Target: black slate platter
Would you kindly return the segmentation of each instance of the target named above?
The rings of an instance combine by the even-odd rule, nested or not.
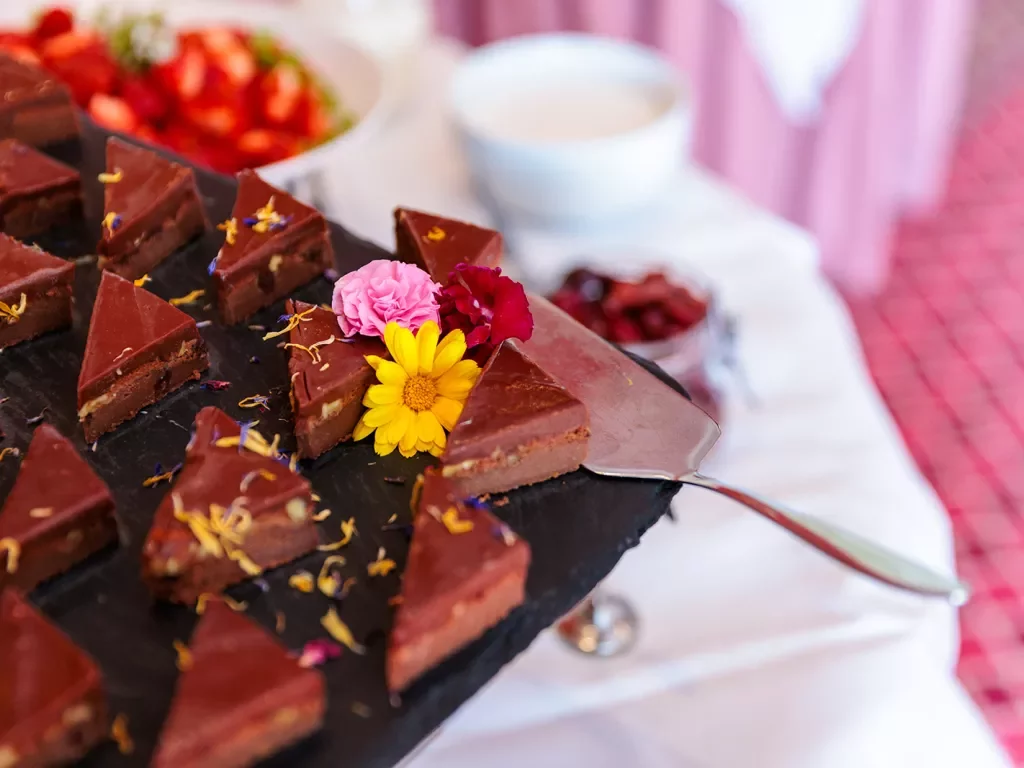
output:
[[[382,530],[393,515],[399,525],[410,523],[409,498],[413,480],[430,458],[376,457],[369,442],[340,446],[301,469],[333,514],[320,525],[323,542],[338,540],[340,520],[354,515],[360,533],[341,553],[348,559],[343,575],[357,577],[358,583],[338,606],[340,615],[369,649],[364,657],[348,652],[322,667],[330,688],[326,724],[321,734],[267,761],[266,765],[383,768],[397,763],[561,615],[583,598],[666,510],[678,486],[656,482],[601,479],[582,471],[513,493],[493,511],[529,542],[533,551],[526,604],[476,642],[422,678],[398,702],[390,702],[384,685],[384,648],[392,611],[387,599],[398,593],[408,545],[405,529]],[[0,408],[1,447],[27,448],[35,419],[41,415],[70,438],[115,494],[121,527],[121,543],[36,590],[30,598],[100,663],[113,712],[127,714],[135,752],[123,757],[110,742],[90,753],[83,766],[147,766],[165,717],[177,675],[172,641],[189,639],[197,617],[189,608],[154,603],[139,577],[140,550],[155,509],[170,486],[142,487],[158,463],[168,468],[181,461],[194,416],[203,406],[217,405],[239,420],[260,419],[259,430],[269,436],[280,432],[285,450],[294,446],[287,392],[286,357],[277,340],[262,342],[262,330],[220,325],[213,307],[201,302],[186,309],[198,319],[213,321],[201,331],[210,349],[212,368],[205,378],[231,381],[228,391],[213,391],[193,382],[99,441],[94,450],[84,443],[76,414],[76,383],[98,276],[94,263],[78,264],[74,327],[7,350],[0,357]],[[294,650],[325,634],[319,624],[330,603],[324,596],[301,594],[287,587],[288,576],[301,568],[316,572],[326,554],[315,554],[265,575],[266,592],[251,582],[231,590],[233,597],[249,602],[248,614],[272,631],[277,611],[287,616],[281,640]],[[53,153],[81,170],[86,199],[85,218],[37,239],[39,244],[59,256],[75,258],[94,253],[102,211],[102,189],[96,175],[103,170],[105,132],[87,126],[81,144],[60,148]],[[207,267],[223,240],[216,230],[160,265],[147,288],[165,299],[208,287]],[[211,223],[228,219],[235,194],[233,179],[200,171],[199,182]],[[389,254],[333,225],[338,270],[342,273]],[[398,563],[399,570],[385,577],[367,579],[366,564],[375,558],[380,546]],[[295,293],[299,299],[329,303],[332,285],[323,278]],[[20,462],[8,458],[0,464],[0,499],[7,497]],[[255,394],[270,394],[270,412],[243,411],[236,403]],[[283,302],[253,317],[251,323],[276,329]]]

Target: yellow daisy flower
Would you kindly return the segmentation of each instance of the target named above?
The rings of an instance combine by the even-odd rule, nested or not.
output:
[[[385,329],[384,340],[393,362],[374,355],[365,356],[367,361],[374,369],[379,383],[370,387],[362,400],[367,409],[354,429],[353,438],[360,441],[375,432],[375,450],[378,455],[389,455],[397,447],[404,457],[413,457],[417,451],[427,451],[439,457],[447,444],[445,430],[451,431],[460,415],[465,401],[481,370],[474,360],[462,360],[467,348],[464,333],[455,329],[439,341],[440,329],[434,321],[427,321],[416,334],[394,322],[388,323]]]

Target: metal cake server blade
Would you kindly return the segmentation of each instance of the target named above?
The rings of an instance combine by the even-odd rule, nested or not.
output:
[[[770,503],[760,497],[698,473],[700,465],[721,434],[718,425],[705,413],[612,346],[541,297],[530,294],[530,304],[536,325],[532,339],[519,345],[539,365],[588,406],[591,436],[585,467],[596,474],[614,477],[672,480],[714,491],[738,502],[788,530],[829,557],[861,573],[892,586],[919,594],[945,598],[953,605],[962,605],[970,594],[965,583],[913,561],[884,546],[827,521]]]

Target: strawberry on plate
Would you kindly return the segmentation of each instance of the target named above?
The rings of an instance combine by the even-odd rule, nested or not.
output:
[[[286,159],[301,151],[301,144],[295,136],[279,131],[258,128],[249,130],[240,136],[237,143],[238,149],[248,167],[258,167]]]
[[[256,77],[258,70],[255,56],[241,35],[236,31],[220,27],[215,27],[199,31],[198,37],[207,54],[210,64],[225,73],[235,88],[245,88]]]
[[[138,117],[126,101],[120,98],[96,92],[91,98],[88,104],[88,115],[99,124],[112,130],[124,133],[136,133],[141,125]]]
[[[182,38],[178,54],[171,60],[154,65],[152,69],[153,76],[161,83],[165,92],[182,101],[188,101],[196,98],[202,90],[206,81],[209,65],[206,54],[200,47],[187,44]]]
[[[84,108],[88,105],[93,95],[114,93],[118,82],[119,68],[102,39],[95,35],[73,31],[50,39],[42,45],[43,65],[68,85],[76,102]]]
[[[130,74],[122,80],[120,97],[125,100],[140,119],[149,124],[161,123],[167,116],[171,108],[170,101],[153,76],[137,74]]]
[[[166,146],[198,163],[226,172],[273,163],[291,157],[344,129],[336,104],[301,60],[270,34],[223,25],[175,30],[160,14],[124,12],[108,18],[95,27],[78,24],[67,6],[45,7],[28,30],[0,30],[0,51],[19,60],[43,66],[68,85],[75,99],[100,125]]]
[[[202,90],[196,98],[182,102],[181,109],[184,116],[203,133],[218,139],[237,138],[249,125],[250,121],[246,106],[245,92],[233,85],[227,74],[216,68],[208,70],[206,81]]]
[[[288,128],[297,134],[314,142],[320,141],[332,131],[333,124],[331,111],[318,91],[311,85],[307,85],[301,97],[297,108],[288,124]]]
[[[288,61],[280,61],[264,75],[260,84],[260,96],[262,100],[262,115],[270,125],[285,125],[294,116],[304,93],[303,77],[298,67]]]
[[[37,44],[49,39],[54,38],[72,31],[74,27],[74,19],[72,11],[66,8],[57,6],[46,9],[37,17],[35,26],[31,34]]]
[[[35,66],[41,66],[41,59],[33,48],[33,41],[19,32],[0,32],[0,51],[20,62]]]

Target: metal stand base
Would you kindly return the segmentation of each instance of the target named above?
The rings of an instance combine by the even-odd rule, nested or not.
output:
[[[634,646],[639,621],[634,609],[623,597],[604,593],[596,593],[585,600],[557,624],[558,634],[566,644],[584,654],[605,657],[615,656],[626,652]]]

